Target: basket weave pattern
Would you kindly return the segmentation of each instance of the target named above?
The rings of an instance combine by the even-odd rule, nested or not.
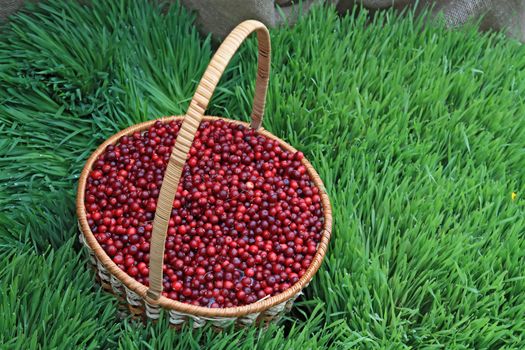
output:
[[[90,262],[97,272],[97,278],[103,288],[115,294],[122,303],[121,312],[128,308],[134,316],[143,316],[156,321],[160,316],[160,308],[168,310],[170,325],[179,326],[191,319],[194,327],[200,327],[209,322],[220,328],[225,328],[231,324],[246,325],[277,320],[283,312],[290,309],[294,301],[309,282],[322,263],[331,234],[332,221],[330,203],[323,184],[316,171],[304,157],[302,162],[320,193],[324,217],[322,237],[310,266],[298,282],[283,292],[248,305],[215,309],[187,304],[167,298],[162,295],[162,286],[164,249],[173,202],[182,172],[196,132],[201,122],[215,120],[219,118],[229,123],[238,124],[253,128],[261,135],[279,142],[282,147],[290,152],[297,152],[294,148],[270,133],[261,128],[270,68],[270,39],[268,31],[262,23],[250,19],[237,26],[221,45],[212,59],[197,88],[186,115],[161,118],[163,122],[181,120],[182,124],[166,169],[157,204],[151,240],[149,287],[141,284],[121,270],[103,250],[91,231],[87,221],[84,203],[86,183],[93,164],[104,151],[108,145],[117,143],[122,136],[146,130],[158,120],[150,121],[135,125],[119,132],[104,142],[89,158],[80,177],[77,198],[77,211],[81,240],[87,248],[90,258]],[[250,125],[242,122],[218,117],[205,116],[204,113],[220,78],[230,60],[244,40],[254,31],[257,32],[259,51],[255,93]]]

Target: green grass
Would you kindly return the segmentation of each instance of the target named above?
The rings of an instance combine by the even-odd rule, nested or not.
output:
[[[116,321],[117,301],[92,284],[93,275],[79,249],[74,208],[77,179],[87,157],[106,137],[131,124],[165,115],[183,114],[213,51],[212,43],[196,32],[193,15],[175,6],[165,14],[145,1],[95,1],[91,7],[54,0],[18,14],[0,31],[0,349],[34,349],[119,348],[304,349],[327,348],[524,349],[525,339],[525,47],[496,34],[478,34],[474,27],[448,32],[438,25],[425,25],[409,16],[401,19],[389,12],[379,14],[370,25],[365,13],[339,18],[331,8],[317,8],[292,28],[272,29],[273,57],[265,127],[304,152],[325,181],[334,209],[334,233],[325,262],[291,315],[268,329],[231,329],[217,335],[212,329],[171,331],[164,322],[142,326],[130,320]],[[256,64],[256,40],[250,40],[233,60],[211,104],[210,114],[248,119]]]

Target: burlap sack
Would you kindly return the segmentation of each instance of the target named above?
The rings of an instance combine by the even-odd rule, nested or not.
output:
[[[284,21],[293,24],[300,13],[306,13],[314,2],[330,2],[336,4],[339,11],[343,12],[360,3],[368,9],[377,10],[393,7],[399,9],[419,4],[417,10],[432,6],[434,15],[442,14],[446,24],[450,27],[457,27],[471,20],[481,19],[481,29],[486,30],[490,29],[503,31],[525,43],[525,0],[384,0],[303,0],[299,6],[299,1],[288,0],[181,0],[184,5],[198,12],[198,23],[202,31],[206,33],[211,33],[218,39],[222,38],[234,28],[237,24],[246,19],[257,19],[269,26],[274,26],[280,24]],[[25,0],[0,0],[0,20],[4,20],[9,15],[21,7]]]
[[[0,21],[3,21],[10,15],[20,8],[23,4],[24,0],[0,0]]]
[[[481,19],[481,29],[501,30],[525,42],[525,0],[382,0],[332,0],[331,2],[336,4],[339,11],[343,12],[360,3],[365,7],[374,11],[393,7],[399,9],[418,5],[418,12],[427,7],[433,8],[433,15],[442,14],[448,27],[456,27],[469,21]],[[217,38],[223,38],[235,25],[243,20],[250,18],[258,19],[269,26],[274,26],[285,21],[292,24],[297,17],[297,13],[306,13],[315,0],[292,1],[287,0],[183,0],[184,5],[198,12],[198,24],[204,32],[211,33]],[[281,18],[283,13],[285,18]]]
[[[239,23],[248,19],[255,19],[264,23],[268,26],[274,26],[280,24],[284,21],[291,24],[295,22],[299,14],[307,12],[315,0],[303,0],[301,8],[289,0],[247,0],[182,0],[182,4],[198,13],[197,23],[202,32],[207,33],[211,33],[217,39],[222,39]],[[279,5],[280,10],[276,9]]]
[[[445,0],[436,2],[435,12],[443,12],[448,27],[456,27],[463,24],[472,19],[481,18],[481,29],[486,30],[492,29],[493,30],[503,31],[525,43],[525,4],[523,0]]]

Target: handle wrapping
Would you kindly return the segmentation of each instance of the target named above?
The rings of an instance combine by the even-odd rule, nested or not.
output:
[[[252,32],[257,31],[258,45],[258,66],[254,98],[251,116],[251,127],[257,129],[261,126],[263,117],[270,69],[270,53],[271,49],[269,32],[263,23],[253,20],[249,20],[241,23],[231,32],[221,45],[213,57],[202,78],[191,101],[169,159],[160,191],[153,223],[150,254],[149,288],[147,292],[147,297],[154,301],[159,299],[162,291],[164,249],[173,203],[185,163],[196,133],[215,89],[225,69],[233,56],[244,41]]]

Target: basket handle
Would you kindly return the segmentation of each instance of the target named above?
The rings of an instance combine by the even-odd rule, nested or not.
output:
[[[159,300],[163,286],[163,264],[165,243],[174,200],[182,172],[196,132],[215,89],[226,67],[233,56],[242,43],[252,32],[257,31],[258,45],[258,66],[254,99],[251,117],[251,127],[257,129],[261,126],[263,117],[270,67],[270,38],[268,30],[262,23],[254,20],[247,20],[238,25],[225,39],[213,57],[200,81],[183,121],[166,169],[158,200],[157,207],[153,224],[150,253],[150,264],[148,297],[153,300]]]

